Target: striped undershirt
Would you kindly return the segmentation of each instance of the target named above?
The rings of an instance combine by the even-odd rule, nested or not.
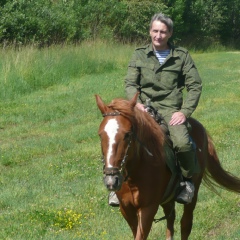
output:
[[[164,64],[163,63],[168,55],[169,55],[170,51],[170,49],[166,49],[168,50],[155,51],[156,55],[156,56],[158,59],[160,63],[160,64]]]

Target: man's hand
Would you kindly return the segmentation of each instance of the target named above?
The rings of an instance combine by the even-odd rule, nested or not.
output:
[[[147,112],[145,111],[147,111],[144,105],[140,103],[137,103],[136,106],[139,110]]]
[[[174,113],[173,113],[172,117],[169,123],[169,124],[173,126],[174,125],[179,125],[185,122],[186,120],[186,119],[185,115],[181,112],[176,112]]]

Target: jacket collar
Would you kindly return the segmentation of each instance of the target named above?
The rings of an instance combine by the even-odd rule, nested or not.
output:
[[[179,55],[177,51],[175,49],[174,45],[169,42],[168,41],[168,45],[170,49],[170,56],[175,57],[179,57]],[[152,44],[150,44],[146,47],[145,52],[147,55],[152,54],[154,54],[154,50]]]

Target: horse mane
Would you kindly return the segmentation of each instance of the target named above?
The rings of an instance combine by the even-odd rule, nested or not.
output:
[[[131,123],[138,140],[154,155],[151,157],[155,162],[164,159],[164,151],[165,135],[158,123],[146,112],[141,111],[137,107],[132,105],[130,101],[118,98],[119,99],[113,99],[111,103],[107,106],[113,110],[120,112],[120,114],[128,119]]]

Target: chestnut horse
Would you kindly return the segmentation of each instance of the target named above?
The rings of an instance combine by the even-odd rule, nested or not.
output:
[[[133,233],[134,239],[140,240],[147,239],[156,213],[160,204],[162,207],[167,220],[166,240],[172,240],[174,233],[175,207],[174,196],[172,192],[178,182],[175,178],[170,187],[170,192],[168,187],[171,180],[172,173],[167,164],[167,157],[170,155],[165,152],[166,140],[165,135],[159,126],[149,114],[140,110],[135,107],[138,95],[137,93],[130,101],[122,99],[114,99],[109,105],[105,105],[100,96],[96,95],[96,102],[104,118],[99,127],[99,135],[101,139],[101,144],[104,166],[104,183],[109,191],[115,191],[120,201],[120,211],[128,223]],[[234,192],[240,193],[240,179],[227,172],[222,168],[218,158],[213,144],[204,127],[196,120],[190,118],[189,120],[192,127],[191,136],[195,142],[196,146],[197,157],[200,169],[193,177],[193,181],[195,186],[195,194],[191,204],[184,205],[184,209],[181,221],[181,239],[184,240],[188,239],[192,228],[193,214],[197,201],[198,192],[202,179],[211,187],[217,184],[221,187]]]

